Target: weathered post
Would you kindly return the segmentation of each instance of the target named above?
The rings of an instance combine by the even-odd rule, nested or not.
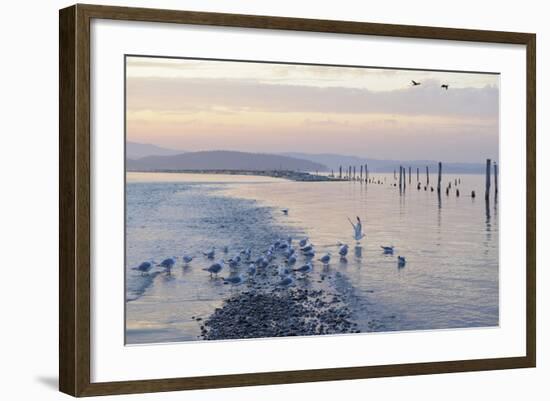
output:
[[[496,162],[494,164],[494,176],[495,194],[495,199],[496,199],[498,192],[498,168]]]
[[[441,187],[442,169],[442,164],[440,161],[438,164],[438,175],[437,192],[439,196],[441,192]]]
[[[363,165],[361,165],[360,168],[360,180],[362,183],[363,173]]]
[[[340,164],[339,169],[339,179],[342,179],[342,167]]]
[[[409,184],[411,184],[411,166],[409,166]]]
[[[396,171],[394,168],[394,180],[396,180]]]
[[[368,166],[368,164],[365,164],[365,182],[367,182],[369,177]]]
[[[430,167],[426,166],[426,180],[427,178],[426,184],[429,185],[429,168]]]
[[[419,182],[419,169],[417,166],[417,182]]]
[[[403,190],[407,189],[406,188],[406,171],[405,167],[402,168],[403,174]]]
[[[399,167],[400,172],[399,177],[399,189],[401,192],[402,188],[402,168],[400,165]]]
[[[488,201],[489,199],[490,184],[491,166],[491,159],[487,159],[486,162],[486,175],[485,194],[485,200]]]
[[[352,170],[351,166],[348,166],[348,180],[351,180],[352,179],[352,175],[351,174]]]
[[[357,167],[353,166],[353,180],[357,179],[356,178],[356,168]]]

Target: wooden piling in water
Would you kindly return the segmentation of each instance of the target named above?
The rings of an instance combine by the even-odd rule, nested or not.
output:
[[[488,201],[489,199],[490,184],[491,166],[491,159],[487,159],[486,162],[486,175],[485,194],[485,200]]]
[[[356,178],[356,166],[353,166],[353,180],[357,179]]]
[[[403,190],[407,189],[406,188],[406,171],[405,167],[402,168],[403,174]]]
[[[351,180],[352,179],[352,175],[351,174],[352,170],[351,166],[348,166],[348,180]]]
[[[409,166],[409,184],[411,184],[411,166]]]
[[[394,168],[394,180],[396,180],[396,171]]]
[[[429,185],[429,168],[430,167],[426,166],[426,184]]]
[[[419,182],[419,169],[417,166],[417,182]]]
[[[495,195],[495,199],[496,199],[498,192],[498,169],[496,161],[494,164],[494,177]]]
[[[368,164],[365,164],[365,182],[367,182],[369,178]]]
[[[342,167],[340,164],[339,169],[339,179],[342,179]]]
[[[399,189],[401,192],[402,188],[402,168],[403,167],[399,166]]]
[[[442,164],[440,161],[438,164],[438,175],[437,192],[439,196],[441,192],[441,187],[442,169]]]

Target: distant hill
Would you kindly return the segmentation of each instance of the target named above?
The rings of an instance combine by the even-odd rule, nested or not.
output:
[[[233,151],[201,151],[165,156],[151,156],[145,157],[135,160],[127,160],[127,170],[132,171],[173,170],[248,170],[252,171],[267,170],[319,171],[328,171],[327,167],[323,164],[298,158],[280,155],[241,152]]]
[[[126,142],[127,169],[132,170],[197,170],[201,169],[262,170],[281,170],[320,171],[324,172],[332,170],[337,174],[340,164],[344,169],[348,166],[357,166],[368,164],[369,171],[383,173],[392,172],[401,165],[407,168],[410,166],[415,172],[417,167],[423,172],[427,165],[430,170],[435,172],[437,168],[437,160],[386,160],[365,158],[354,156],[327,153],[321,154],[314,154],[295,152],[290,152],[275,154],[252,153],[232,151],[213,151],[187,152],[180,150],[166,148],[151,144],[145,144],[133,142]],[[485,173],[485,163],[448,163],[443,160],[443,173],[465,174],[478,173]]]
[[[126,142],[126,159],[137,159],[149,156],[163,156],[181,154],[185,151],[165,148],[156,145],[150,144],[145,144],[133,142]]]
[[[300,158],[325,165],[336,173],[341,165],[344,170],[349,166],[356,166],[358,169],[360,165],[368,164],[369,172],[374,172],[385,173],[392,172],[401,165],[408,169],[409,165],[415,172],[418,167],[421,172],[425,171],[425,167],[428,166],[431,172],[437,171],[437,167],[438,161],[430,160],[411,160],[407,161],[393,160],[385,160],[365,158],[335,154],[312,154],[304,153],[291,152],[280,154],[286,156]],[[443,173],[466,174],[485,173],[485,164],[481,163],[447,163],[443,161]]]

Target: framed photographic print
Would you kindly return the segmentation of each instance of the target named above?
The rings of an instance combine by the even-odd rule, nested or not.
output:
[[[531,367],[535,367],[535,34],[274,17],[81,5],[60,10],[60,391],[76,396],[148,392]]]

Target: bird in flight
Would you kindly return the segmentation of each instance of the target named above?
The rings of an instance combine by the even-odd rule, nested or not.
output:
[[[448,84],[442,84],[441,87],[442,88],[446,90],[448,90],[449,86]]]
[[[412,86],[416,86],[421,85],[421,82],[417,82],[413,80],[411,80]]]

